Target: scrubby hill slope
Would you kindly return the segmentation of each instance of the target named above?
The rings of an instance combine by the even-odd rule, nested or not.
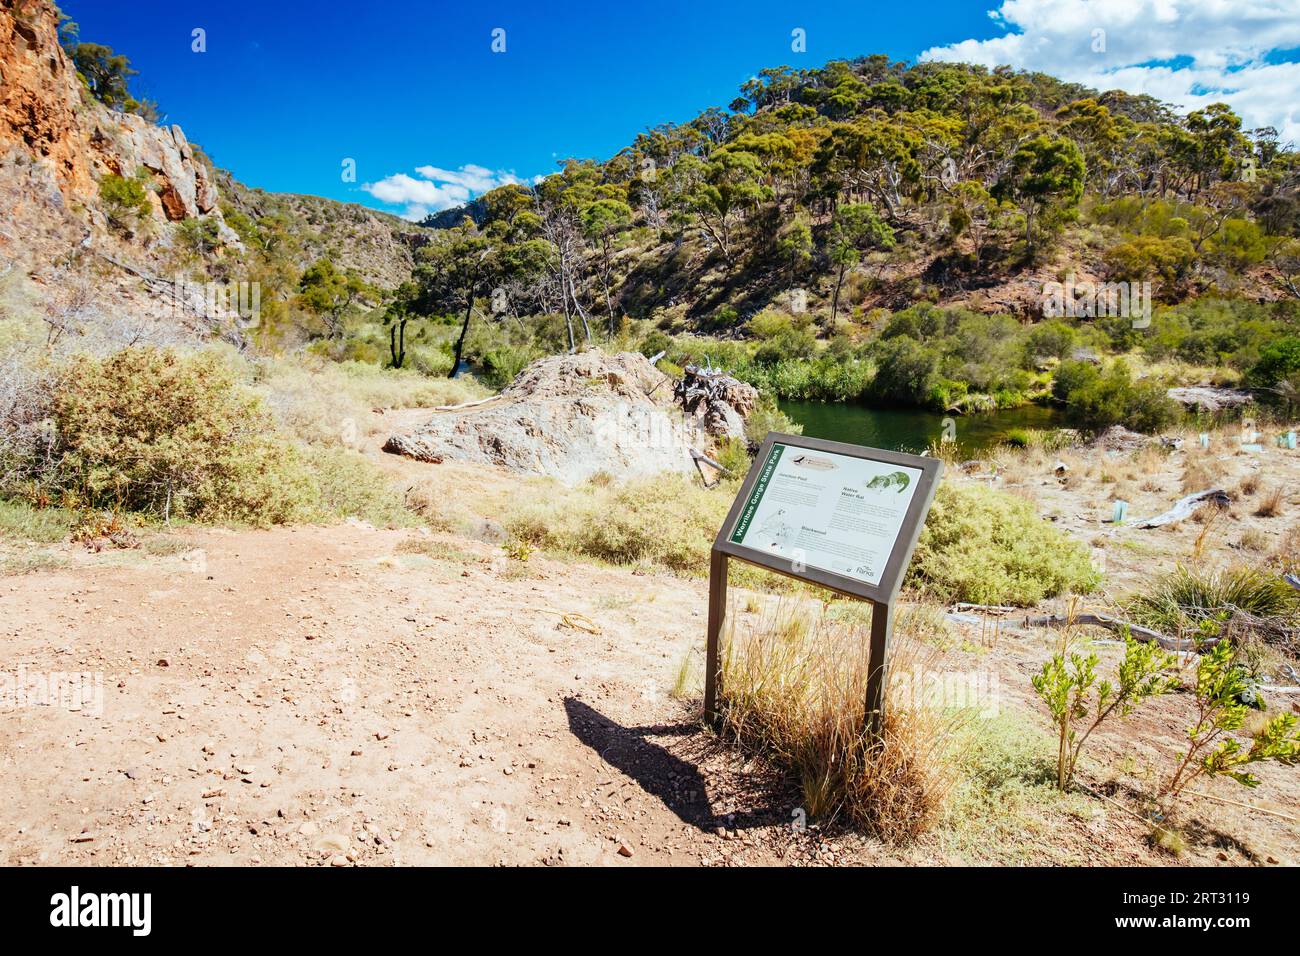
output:
[[[1174,303],[1212,292],[1266,302],[1294,295],[1300,211],[1300,162],[1272,128],[1250,130],[1222,103],[1182,116],[1151,97],[1088,89],[1041,74],[939,62],[910,65],[871,55],[807,70],[784,66],[760,71],[728,108],[710,108],[686,123],[655,126],[606,161],[570,161],[526,203],[518,186],[503,187],[459,211],[443,214],[434,225],[459,228],[463,211],[509,246],[540,238],[556,250],[550,262],[516,292],[521,308],[549,311],[562,303],[549,286],[576,287],[564,312],[621,313],[705,331],[733,325],[766,307],[789,308],[792,293],[827,326],[880,308],[901,309],[918,300],[1041,317],[1042,284],[1071,271],[1081,280],[1150,281],[1160,302]],[[537,221],[518,219],[519,207],[531,205]]]
[[[342,269],[355,272],[366,281],[388,290],[409,279],[414,263],[414,254],[429,238],[428,230],[395,216],[362,206],[309,195],[270,192],[246,186],[222,169],[217,175],[224,201],[232,208],[255,220],[275,216],[285,217],[288,229],[300,242],[297,260],[300,270],[322,259],[329,259]]]

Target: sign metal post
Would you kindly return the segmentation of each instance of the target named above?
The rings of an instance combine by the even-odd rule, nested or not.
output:
[[[878,736],[883,718],[887,655],[895,601],[944,467],[938,459],[799,436],[769,432],[714,543],[711,554],[704,707],[706,720],[717,721],[722,691],[720,665],[721,641],[726,624],[729,559],[733,558],[872,603],[870,662],[865,703],[868,731]]]

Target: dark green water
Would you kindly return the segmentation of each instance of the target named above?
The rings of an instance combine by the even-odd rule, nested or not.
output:
[[[915,409],[877,409],[855,404],[796,401],[781,401],[780,408],[794,421],[804,426],[803,433],[807,436],[868,446],[918,453],[941,438],[945,416],[952,419],[957,443],[974,455],[999,442],[1009,430],[1017,428],[1047,429],[1066,426],[1058,409],[1034,405],[977,415],[946,415]]]

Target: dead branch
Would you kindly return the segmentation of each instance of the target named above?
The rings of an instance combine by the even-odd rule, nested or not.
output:
[[[1222,489],[1211,489],[1194,493],[1181,499],[1168,511],[1137,524],[1137,528],[1146,529],[1159,527],[1189,518],[1197,506],[1207,501],[1211,501],[1220,507],[1227,507],[1230,503],[1228,496]]]
[[[1024,626],[1028,628],[1037,627],[1059,627],[1075,625],[1086,625],[1100,627],[1121,634],[1126,629],[1137,640],[1155,642],[1167,650],[1176,651],[1197,651],[1196,643],[1189,640],[1170,637],[1152,629],[1104,615],[1092,613],[1070,615],[1051,615],[1039,617],[1025,617]],[[1213,644],[1217,638],[1203,641],[1203,645]]]

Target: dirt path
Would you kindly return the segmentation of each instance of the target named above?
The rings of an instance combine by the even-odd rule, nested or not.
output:
[[[197,535],[195,554],[123,567],[89,568],[0,580],[0,618],[7,622],[0,672],[102,674],[102,707],[29,706],[0,713],[0,856],[4,863],[198,864],[411,863],[695,863],[739,856],[759,863],[775,859],[745,832],[718,837],[729,795],[711,791],[696,765],[659,746],[695,736],[671,690],[682,656],[702,632],[702,586],[596,568],[568,574],[543,559],[509,563],[476,542],[346,527]],[[394,553],[403,540],[414,540],[429,553]],[[585,615],[568,627],[554,610]]]
[[[265,864],[698,865],[1014,861],[998,845],[1040,846],[1039,862],[1169,864],[1176,859],[1151,847],[1145,826],[1107,803],[1029,802],[1020,772],[987,799],[1020,807],[1008,819],[974,810],[975,830],[939,834],[906,851],[867,839],[790,825],[800,796],[716,742],[673,691],[687,652],[703,643],[705,582],[533,557],[524,563],[473,537],[349,524],[336,527],[189,533],[190,550],[169,557],[62,546],[71,567],[0,578],[0,864]],[[1177,862],[1292,864],[1300,844],[1300,829],[1288,820],[1299,783],[1286,769],[1268,768],[1264,792],[1248,798],[1276,812],[1269,817],[1221,804]],[[956,624],[943,668],[992,676],[1026,728],[1045,727],[1028,685],[1055,637]],[[430,466],[378,454],[386,429],[368,432],[368,449],[398,483],[449,509],[472,499],[479,524],[519,494],[547,494],[546,484],[461,465]],[[1187,700],[1169,698],[1129,726],[1097,736],[1098,764],[1136,767],[1115,772],[1116,791],[1178,749],[1189,717]],[[13,685],[89,673],[91,694],[80,707],[16,698]],[[407,425],[427,411],[385,415],[385,426]]]

